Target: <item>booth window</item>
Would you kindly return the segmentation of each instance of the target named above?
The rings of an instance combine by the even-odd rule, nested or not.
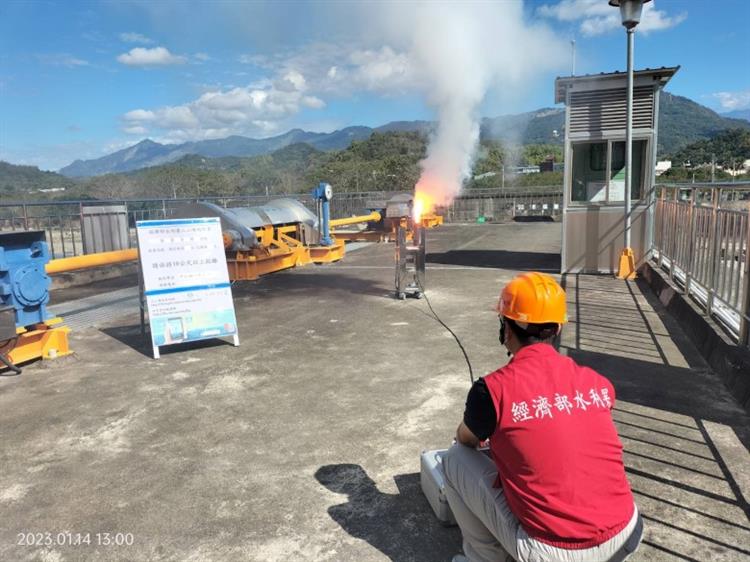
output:
[[[571,200],[577,202],[604,202],[606,198],[607,175],[606,170],[607,142],[599,142],[595,143],[575,143],[572,148],[573,155],[572,186]]]
[[[609,201],[616,202],[624,201],[625,187],[625,142],[612,142],[612,156],[609,187]],[[637,200],[642,198],[643,185],[643,166],[645,158],[646,140],[634,140],[632,144],[632,168],[631,193],[631,200]]]
[[[620,202],[624,200],[625,171],[625,142],[604,141],[591,143],[573,143],[572,148],[572,179],[571,202],[595,203]],[[647,142],[643,140],[633,140],[633,174],[631,190],[631,199],[636,200],[641,199],[643,191],[643,174]]]

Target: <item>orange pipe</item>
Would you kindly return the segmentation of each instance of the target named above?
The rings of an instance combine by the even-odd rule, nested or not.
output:
[[[51,260],[46,266],[46,273],[51,274],[60,273],[95,267],[127,262],[138,259],[138,250],[134,248],[123,250],[104,252]]]
[[[381,220],[381,215],[378,211],[374,211],[368,215],[343,218],[330,220],[330,227],[333,228],[338,226],[342,226],[360,223],[365,222],[377,222]]]
[[[138,249],[131,249],[97,253],[52,260],[46,265],[46,273],[51,274],[62,273],[72,271],[132,261],[138,259]],[[375,211],[367,215],[330,220],[330,227],[342,226],[372,221],[376,222],[380,220],[381,216],[379,212]],[[224,242],[226,246],[227,239],[225,237]],[[294,229],[290,227],[290,231]]]

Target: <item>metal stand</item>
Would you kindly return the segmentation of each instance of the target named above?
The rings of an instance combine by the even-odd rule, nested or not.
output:
[[[423,296],[425,272],[425,230],[423,226],[413,224],[410,218],[408,221],[402,221],[397,228],[395,260],[395,297],[403,301],[408,295],[419,299]],[[411,239],[409,239],[409,233],[411,233]]]

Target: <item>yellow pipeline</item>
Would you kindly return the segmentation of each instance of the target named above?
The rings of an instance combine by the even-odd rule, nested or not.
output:
[[[112,251],[51,260],[46,266],[46,272],[49,274],[61,273],[83,269],[132,261],[138,259],[138,249],[128,249],[126,250]],[[381,220],[381,216],[379,212],[375,211],[367,215],[330,220],[330,227],[342,226],[366,222],[377,222]],[[293,231],[296,227],[288,227],[289,231]]]
[[[377,222],[381,220],[381,215],[378,211],[374,211],[368,215],[350,217],[346,218],[336,219],[332,219],[330,222],[330,226],[331,228],[365,222]]]
[[[51,274],[60,273],[83,269],[132,261],[138,259],[138,249],[127,249],[125,250],[112,251],[51,260],[46,266],[46,273]]]

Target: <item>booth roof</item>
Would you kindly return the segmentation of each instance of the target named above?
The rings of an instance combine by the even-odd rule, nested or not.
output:
[[[564,103],[566,99],[566,92],[568,88],[574,84],[578,83],[602,81],[602,82],[620,79],[625,80],[627,75],[626,72],[615,71],[615,72],[561,77],[557,77],[555,81],[555,104]],[[673,67],[663,67],[656,69],[652,69],[648,68],[641,70],[634,71],[634,78],[645,77],[651,77],[659,82],[659,87],[663,87],[680,68],[680,66]]]

